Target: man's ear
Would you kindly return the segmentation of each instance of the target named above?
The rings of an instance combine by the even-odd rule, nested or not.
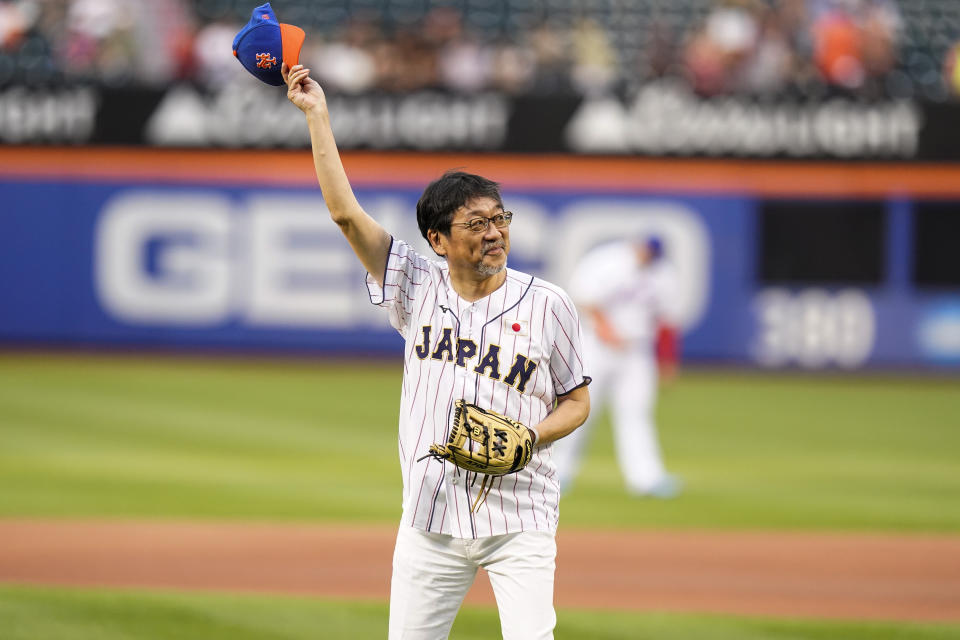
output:
[[[441,256],[445,256],[445,251],[442,246],[441,241],[441,232],[435,229],[429,229],[427,232],[427,238],[432,248],[437,255]]]

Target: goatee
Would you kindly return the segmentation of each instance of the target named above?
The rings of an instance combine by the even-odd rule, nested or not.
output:
[[[478,273],[484,276],[492,276],[498,274],[506,268],[506,260],[501,265],[487,265],[481,262],[477,264],[476,269]]]
[[[498,274],[506,268],[507,261],[506,256],[502,264],[495,266],[484,264],[482,260],[476,264],[476,271],[481,275],[489,277]],[[489,251],[493,249],[498,248],[505,251],[505,242],[501,241],[494,241],[492,242],[486,243],[482,246],[481,250],[484,255]]]

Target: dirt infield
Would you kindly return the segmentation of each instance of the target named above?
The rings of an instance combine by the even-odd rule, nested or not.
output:
[[[657,532],[603,532],[562,529],[558,537],[559,553],[556,598],[557,607],[705,612],[799,617],[933,621],[960,621],[960,537],[777,533]],[[394,528],[272,524],[0,520],[0,582],[88,586],[176,588],[289,593],[387,600]],[[485,576],[473,588],[466,601],[475,604],[493,604],[493,596]]]

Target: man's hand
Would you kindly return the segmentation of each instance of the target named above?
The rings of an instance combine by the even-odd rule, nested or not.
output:
[[[593,319],[596,334],[602,343],[613,349],[621,349],[626,347],[625,341],[623,341],[605,313],[597,307],[589,307],[587,311]]]
[[[309,77],[310,70],[299,64],[289,68],[284,62],[281,67],[281,74],[288,87],[287,97],[293,104],[306,113],[318,107],[326,111],[326,103],[324,93],[318,82]]]

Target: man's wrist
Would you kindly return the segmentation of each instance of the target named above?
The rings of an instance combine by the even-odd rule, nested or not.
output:
[[[533,440],[533,446],[537,445],[540,439],[540,435],[538,430],[534,427],[527,427],[531,433]]]
[[[316,121],[323,124],[329,124],[329,114],[326,108],[320,104],[318,104],[305,111],[308,121]]]

